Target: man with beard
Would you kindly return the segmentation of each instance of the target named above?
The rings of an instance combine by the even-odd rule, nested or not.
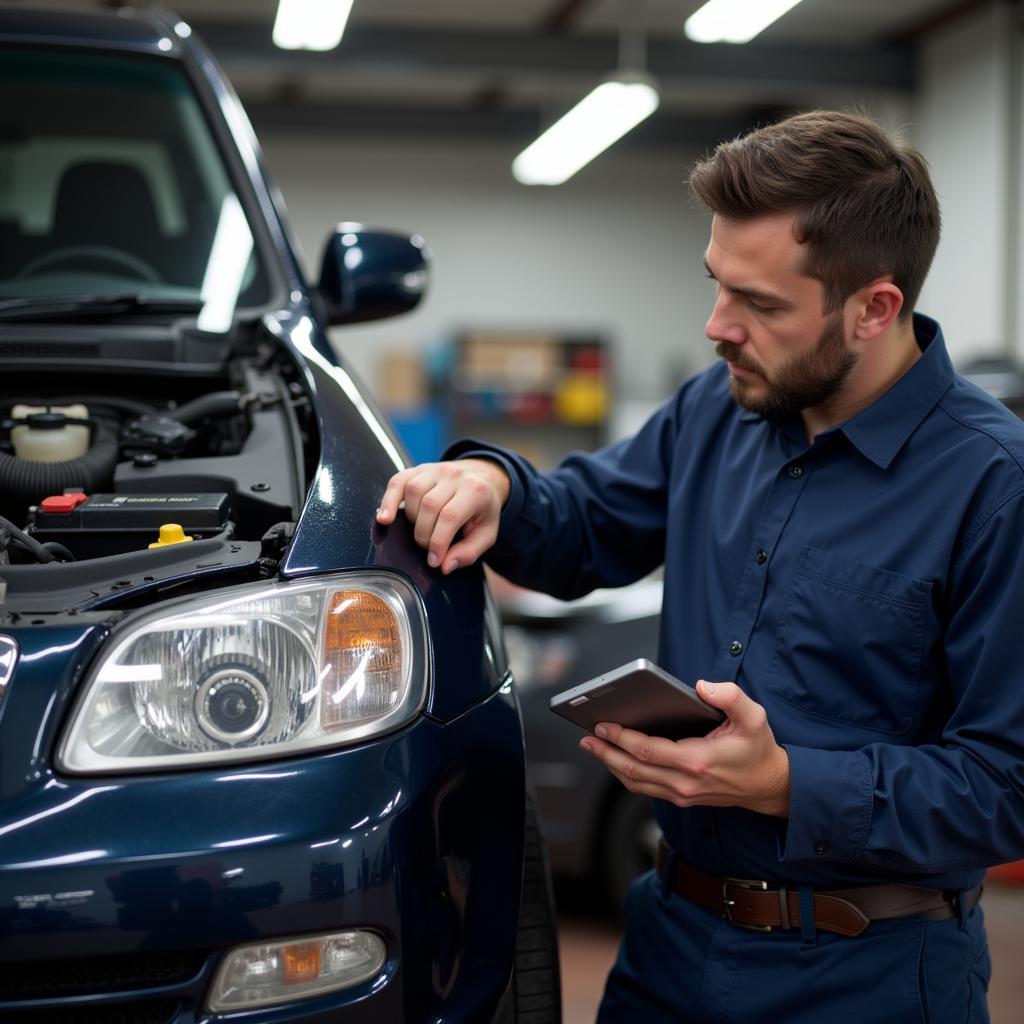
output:
[[[515,582],[570,599],[599,586],[623,585],[665,564],[660,662],[728,716],[707,738],[673,741],[604,723],[580,744],[632,791],[651,796],[666,842],[656,870],[637,881],[628,897],[623,945],[606,985],[601,1024],[680,1022],[984,1022],[989,961],[978,889],[986,866],[1024,856],[1024,423],[953,372],[938,323],[912,312],[939,239],[939,210],[924,160],[865,117],[818,110],[726,142],[692,170],[691,189],[713,214],[705,264],[718,293],[706,331],[723,362],[687,382],[633,437],[592,454],[576,454],[545,475],[511,452],[469,441],[453,446],[448,461],[405,470],[390,480],[377,518],[388,525],[403,507],[430,564],[446,574],[481,557]]]

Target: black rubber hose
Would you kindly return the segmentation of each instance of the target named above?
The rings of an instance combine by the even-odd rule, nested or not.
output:
[[[0,516],[0,523],[5,533],[10,535],[11,540],[19,544],[36,557],[39,562],[47,563],[58,560],[58,555],[46,549],[43,544],[23,531],[14,524]]]
[[[243,394],[238,391],[220,391],[201,396],[175,409],[163,414],[186,425],[191,426],[209,418],[219,418],[236,414],[244,408]]]
[[[76,561],[75,557],[69,549],[60,543],[52,541],[42,543],[42,548],[55,556],[57,560],[65,563]]]
[[[87,493],[111,490],[119,452],[118,438],[115,430],[99,420],[95,427],[89,452],[76,459],[50,463],[31,461],[0,452],[0,513],[19,521],[25,521],[28,506],[37,504],[49,495],[58,495],[68,488],[81,488]]]

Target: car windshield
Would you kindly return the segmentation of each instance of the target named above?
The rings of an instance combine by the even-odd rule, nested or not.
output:
[[[236,307],[258,306],[269,300],[268,274],[255,246],[251,229],[196,96],[181,68],[169,61],[141,56],[7,49],[0,63],[0,304],[16,299],[22,308],[38,302],[42,317],[61,299],[75,306],[116,309],[166,310],[194,305],[200,328],[220,333],[229,329]]]

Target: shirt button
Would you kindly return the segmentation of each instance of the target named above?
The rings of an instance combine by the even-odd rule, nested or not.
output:
[[[831,848],[829,843],[825,841],[818,841],[815,846],[815,853],[821,856],[827,855],[830,852]]]
[[[729,650],[730,654],[734,656],[740,655],[743,649],[742,643],[738,641],[733,641],[730,645]]]
[[[791,478],[796,479],[802,476],[803,470],[802,466],[798,465],[791,465],[788,470],[788,473]]]
[[[755,559],[758,564],[764,564],[767,560],[768,556],[767,552],[763,549],[759,549],[755,555]]]

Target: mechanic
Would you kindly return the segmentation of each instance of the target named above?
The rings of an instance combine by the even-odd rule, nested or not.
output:
[[[575,454],[544,476],[514,453],[473,441],[456,443],[443,462],[405,470],[389,481],[378,521],[392,523],[402,502],[430,564],[447,573],[480,557],[515,582],[565,598],[635,580],[665,563],[660,662],[728,716],[708,737],[674,742],[605,723],[581,743],[630,790],[651,796],[667,843],[657,868],[631,887],[622,946],[606,985],[599,1022],[985,1022],[989,960],[978,890],[985,867],[1024,855],[1024,423],[954,372],[937,322],[912,312],[939,239],[940,215],[925,161],[865,116],[816,110],[724,143],[691,171],[691,189],[713,215],[705,263],[717,293],[706,331],[721,362],[687,382],[633,437],[591,454]]]

